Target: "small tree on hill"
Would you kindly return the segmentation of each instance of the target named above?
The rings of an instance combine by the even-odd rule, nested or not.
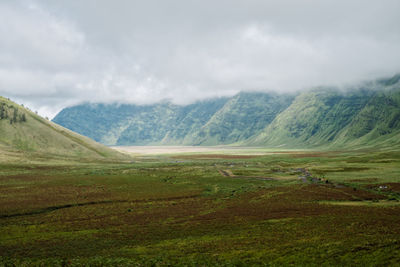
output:
[[[0,106],[0,120],[5,118],[5,111],[4,106],[2,103]]]
[[[14,109],[12,121],[14,122],[12,123],[16,123],[17,122],[18,110],[19,109]]]

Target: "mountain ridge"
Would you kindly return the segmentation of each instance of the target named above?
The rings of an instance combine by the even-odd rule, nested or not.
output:
[[[344,91],[333,87],[319,87],[293,94],[285,94],[254,92],[241,92],[231,97],[210,99],[183,106],[165,102],[148,105],[120,104],[82,104],[64,109],[55,117],[53,121],[105,144],[110,145],[242,145],[280,147],[315,147],[319,146],[338,147],[349,145],[373,145],[375,139],[385,143],[386,139],[400,132],[400,74],[389,78],[369,81]]]

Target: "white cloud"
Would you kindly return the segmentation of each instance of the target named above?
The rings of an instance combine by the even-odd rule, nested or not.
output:
[[[169,1],[93,0],[73,1],[28,0],[24,1],[1,1],[0,9],[0,94],[27,104],[50,118],[63,107],[85,101],[102,102],[151,103],[167,98],[179,103],[188,103],[202,98],[234,94],[241,90],[272,90],[284,92],[320,85],[339,85],[392,74],[400,72],[400,54],[398,50],[400,43],[400,18],[397,13],[400,8],[400,2],[396,0],[369,2],[359,0],[339,1],[284,0],[280,1],[239,0],[234,2],[226,0],[216,1],[174,0]]]

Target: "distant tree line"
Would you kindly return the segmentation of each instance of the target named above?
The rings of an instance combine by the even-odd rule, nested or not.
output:
[[[18,111],[18,108],[11,105],[7,105],[6,103],[0,103],[0,120],[7,119],[9,120],[10,124],[16,123],[19,122],[26,122],[26,117],[25,113],[21,112]]]

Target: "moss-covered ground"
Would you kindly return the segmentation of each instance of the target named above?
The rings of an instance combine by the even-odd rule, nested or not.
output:
[[[133,162],[67,162],[55,161],[51,163],[20,161],[0,163],[0,265],[11,266],[185,266],[314,265],[400,265],[400,151],[362,151],[334,152],[288,151],[263,155],[185,154],[134,157]]]

